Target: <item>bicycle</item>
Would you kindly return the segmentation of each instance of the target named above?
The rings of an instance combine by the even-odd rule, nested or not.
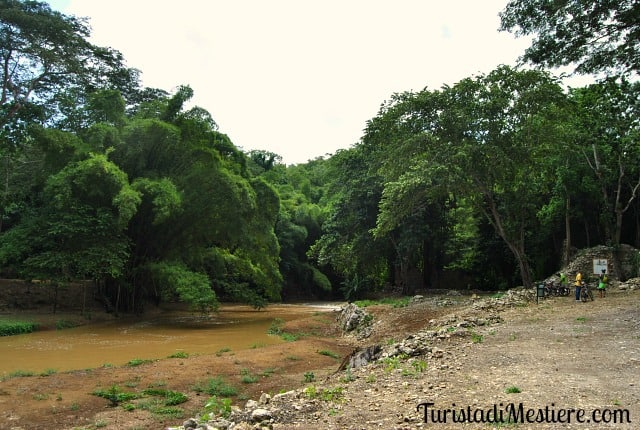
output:
[[[581,302],[586,302],[590,299],[592,301],[594,301],[594,297],[592,292],[589,288],[587,283],[583,281],[581,285],[580,298]]]

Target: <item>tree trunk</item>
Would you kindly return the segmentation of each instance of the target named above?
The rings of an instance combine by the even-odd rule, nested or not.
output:
[[[58,294],[59,286],[58,282],[54,282],[53,284],[54,290],[53,309],[53,314],[56,314],[57,310],[58,298]]]
[[[570,204],[571,204],[569,195],[566,199],[565,218],[565,246],[562,264],[563,268],[564,267],[568,266],[571,256],[571,228],[570,219],[571,221],[570,212]]]

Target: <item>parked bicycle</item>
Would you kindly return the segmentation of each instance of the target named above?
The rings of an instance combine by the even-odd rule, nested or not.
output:
[[[592,292],[585,281],[582,281],[581,286],[580,296],[580,300],[583,302],[587,302],[589,300],[594,301],[594,297]]]
[[[570,294],[570,290],[568,286],[564,285],[557,285],[551,280],[545,282],[545,296],[549,297],[554,296],[567,296]]]

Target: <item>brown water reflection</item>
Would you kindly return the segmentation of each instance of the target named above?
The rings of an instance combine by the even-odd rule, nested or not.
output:
[[[265,309],[258,311],[246,306],[225,306],[217,313],[208,318],[203,318],[197,314],[181,311],[167,311],[158,316],[133,319],[121,319],[57,331],[45,331],[16,336],[0,337],[0,375],[20,371],[44,372],[48,370],[63,371],[100,367],[106,364],[121,366],[134,359],[152,359],[165,358],[174,353],[183,352],[193,355],[214,353],[227,348],[233,351],[283,342],[279,337],[266,334],[275,318],[291,321],[318,311],[330,311],[336,307],[305,305],[272,305]]]

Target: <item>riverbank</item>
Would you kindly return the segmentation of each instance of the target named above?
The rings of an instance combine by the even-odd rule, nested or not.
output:
[[[233,340],[244,347],[220,347],[215,353],[194,354],[187,351],[169,357],[165,355],[152,360],[132,360],[128,364],[116,362],[99,367],[85,368],[62,372],[55,369],[32,371],[25,363],[19,363],[19,371],[3,375],[0,385],[0,429],[116,429],[162,429],[177,420],[200,413],[210,396],[209,392],[213,382],[222,382],[233,390],[233,395],[227,396],[237,405],[265,391],[275,393],[282,389],[293,389],[303,383],[305,373],[312,372],[320,378],[325,370],[335,367],[338,357],[351,350],[350,346],[340,340],[340,334],[335,325],[334,307],[275,305],[259,311],[246,307],[232,306],[232,311],[244,313],[246,318],[281,321],[280,329],[297,336],[296,341],[280,339],[270,346],[247,338]],[[38,312],[31,312],[10,315],[49,324],[73,318],[73,314]],[[110,401],[92,393],[108,391],[115,388],[118,392],[135,393],[140,397],[130,402],[120,402],[113,408]],[[167,407],[158,396],[143,394],[156,390],[184,394],[188,401]],[[106,314],[82,322],[81,330],[111,322],[113,317]],[[296,314],[295,318],[285,323],[287,312]],[[139,324],[144,325],[144,318],[136,318]],[[266,335],[267,325],[261,331],[261,335]],[[64,336],[65,330],[53,334]],[[60,351],[60,358],[64,359],[65,351]],[[318,351],[327,351],[331,355],[323,355]],[[198,326],[193,330],[202,331],[202,327]],[[96,348],[100,348],[100,342],[96,340]],[[39,354],[36,348],[30,353]],[[156,314],[146,318],[157,318]]]

